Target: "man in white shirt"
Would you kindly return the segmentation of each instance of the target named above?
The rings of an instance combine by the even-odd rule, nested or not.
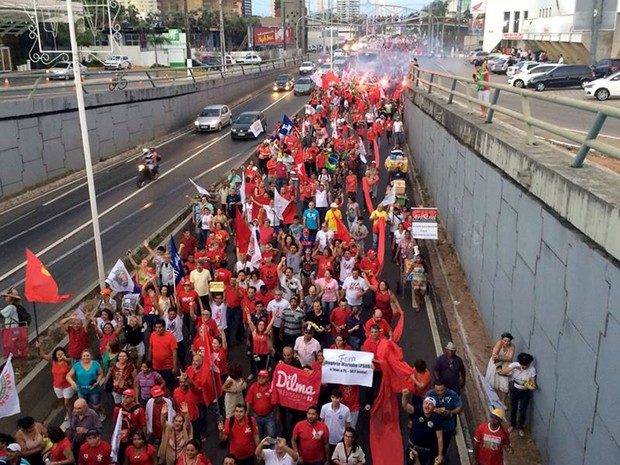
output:
[[[282,323],[281,317],[280,317],[285,309],[290,308],[290,304],[288,300],[284,299],[282,290],[276,289],[274,292],[274,298],[267,305],[267,311],[274,320],[273,327],[274,342],[277,350],[281,350],[282,346],[281,341],[281,334],[280,330]]]
[[[265,465],[295,465],[299,459],[299,454],[287,445],[286,439],[280,437],[278,438],[272,438],[267,436],[257,445],[255,452],[256,457],[260,460],[264,460]],[[274,449],[266,449],[264,448],[269,445],[273,445]]]
[[[346,278],[341,288],[341,299],[343,296],[347,299],[347,303],[350,307],[361,306],[363,295],[367,292],[369,288],[365,280],[361,277],[359,268],[354,268],[351,273],[350,277]]]
[[[322,252],[334,238],[334,232],[329,230],[328,229],[327,223],[323,223],[321,229],[316,233],[315,241],[318,247],[319,252]]]
[[[356,259],[351,254],[350,250],[346,249],[343,256],[340,261],[340,271],[339,280],[341,284],[349,277],[352,275],[353,268],[355,267]]]
[[[165,326],[166,331],[172,334],[176,338],[177,344],[177,356],[180,363],[181,361],[181,366],[185,366],[185,349],[183,331],[183,319],[174,308],[170,308],[164,318]]]
[[[394,144],[397,145],[402,146],[404,142],[403,135],[403,123],[399,115],[396,115],[395,122],[394,120],[393,126]]]
[[[342,391],[336,387],[332,392],[331,397],[331,402],[322,406],[320,413],[320,417],[324,422],[328,428],[329,432],[329,442],[333,449],[343,438],[345,429],[351,425],[351,415],[350,410],[348,407],[341,403],[342,397]]]
[[[217,324],[218,328],[227,329],[227,306],[223,299],[223,295],[220,293],[214,295],[213,302],[210,303],[211,315]]]
[[[198,259],[196,269],[192,270],[189,277],[190,281],[201,300],[204,308],[208,307],[210,290],[209,289],[209,284],[212,279],[210,271],[204,268],[204,259]]]

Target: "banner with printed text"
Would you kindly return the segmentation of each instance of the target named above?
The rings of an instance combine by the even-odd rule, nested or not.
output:
[[[322,368],[322,382],[327,383],[364,386],[371,387],[373,378],[373,367],[372,362],[374,353],[348,350],[325,349],[324,354],[325,362]]]
[[[317,404],[319,398],[319,394],[321,382],[321,371],[309,372],[293,367],[284,363],[278,363],[273,373],[272,388],[272,402],[282,406],[304,411],[309,407]]]
[[[411,230],[412,237],[416,239],[438,239],[437,214],[437,208],[413,208],[411,211],[412,216],[411,221],[412,225]]]

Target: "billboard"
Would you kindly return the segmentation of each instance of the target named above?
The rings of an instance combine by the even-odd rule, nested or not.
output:
[[[283,45],[283,27],[268,27],[256,26],[251,28],[251,32],[248,36],[251,38],[250,47],[263,46]],[[294,32],[293,28],[289,27],[286,30],[286,44],[294,45]]]

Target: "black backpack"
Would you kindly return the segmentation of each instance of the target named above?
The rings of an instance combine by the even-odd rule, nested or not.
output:
[[[30,326],[32,322],[32,318],[29,312],[20,304],[16,304],[17,313],[18,315],[18,319],[19,323],[24,323],[27,325],[25,326]]]

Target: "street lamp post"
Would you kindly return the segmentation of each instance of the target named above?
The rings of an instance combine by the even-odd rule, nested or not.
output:
[[[226,70],[226,62],[225,39],[224,23],[223,6],[223,0],[219,0],[219,12],[220,26],[219,35],[220,39],[221,59],[221,63],[222,69]]]
[[[99,283],[101,289],[105,288],[105,275],[102,246],[96,195],[88,130],[83,90],[78,52],[77,39],[74,16],[73,11],[72,0],[66,0],[68,25],[70,37],[74,79],[75,84],[79,119],[83,149],[88,190],[93,229],[97,268]]]

